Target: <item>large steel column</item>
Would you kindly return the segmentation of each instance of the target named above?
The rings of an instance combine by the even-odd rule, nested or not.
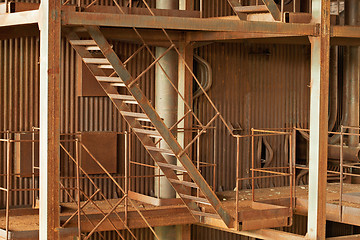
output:
[[[39,138],[40,142],[39,160],[40,166],[40,189],[39,230],[39,239],[50,239],[54,240],[59,239],[58,229],[60,225],[59,210],[59,161],[60,107],[60,53],[61,31],[60,13],[61,7],[60,1],[45,1],[41,1],[39,25],[40,31],[40,134]]]
[[[315,37],[310,37],[311,47],[311,82],[310,105],[310,125],[309,170],[309,190],[308,213],[308,222],[307,239],[325,239],[326,219],[326,196],[327,174],[327,159],[328,131],[328,114],[329,68],[330,42],[330,0],[312,0],[312,7],[313,23],[320,23],[319,36]]]
[[[359,60],[358,62],[359,55],[358,46],[350,46],[346,48],[345,65],[345,80],[348,85],[349,92],[346,92],[348,102],[347,102],[349,113],[349,117],[348,126],[359,126],[359,93],[360,89],[359,80]],[[345,0],[345,25],[359,25],[359,0]],[[359,136],[348,136],[348,145],[352,147],[357,147],[359,143]],[[355,133],[359,132],[356,130],[350,130],[350,132]]]
[[[174,85],[177,86],[178,74],[178,54],[174,51],[169,51],[159,62],[167,74],[157,65],[155,72],[155,108],[161,118],[163,118],[165,123],[169,128],[177,122],[177,112],[178,102],[177,100],[178,96],[175,90],[171,85],[167,77],[168,76]],[[166,178],[162,177],[163,178],[155,178],[155,194],[161,198],[176,198],[176,193]],[[161,240],[173,240],[178,239],[179,232],[176,226],[166,226],[164,227],[158,227],[154,229]],[[156,7],[160,9],[179,9],[179,0],[156,0]],[[166,50],[166,48],[158,47],[156,49],[156,57],[161,56]],[[176,165],[177,159],[171,156],[165,156],[167,162]],[[161,141],[161,148],[168,148],[167,144]]]

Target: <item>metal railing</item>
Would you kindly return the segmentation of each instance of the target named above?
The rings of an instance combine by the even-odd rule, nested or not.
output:
[[[283,129],[263,130],[251,128],[251,135],[239,135],[235,136],[236,138],[236,189],[235,197],[236,205],[236,218],[235,220],[238,224],[240,211],[239,204],[239,200],[240,182],[251,180],[251,201],[256,203],[256,185],[255,181],[261,179],[265,179],[282,177],[289,178],[289,201],[290,199],[289,207],[291,214],[290,218],[292,221],[292,216],[295,205],[295,160],[294,149],[295,131],[287,129]],[[256,167],[255,158],[255,138],[262,137],[275,137],[278,136],[285,136],[285,141],[289,141],[289,146],[288,166],[280,166],[266,167],[264,168],[260,167]],[[251,173],[249,177],[240,177],[240,140],[246,138],[251,139],[251,166],[249,170]],[[239,226],[237,223],[237,230],[239,230]]]

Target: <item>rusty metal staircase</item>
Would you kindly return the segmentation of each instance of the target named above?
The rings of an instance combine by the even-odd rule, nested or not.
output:
[[[134,79],[130,74],[100,30],[98,26],[86,26],[85,28],[92,40],[81,40],[75,31],[71,31],[67,35],[68,40],[90,70],[108,96],[126,121],[130,126],[147,151],[162,171],[191,213],[198,222],[203,222],[207,219],[215,219],[215,221],[221,221],[228,227],[234,227],[234,220],[224,208],[221,202],[191,160],[184,149],[180,145],[173,135],[171,131],[164,123]],[[167,162],[163,155],[171,155],[176,157],[181,164],[179,165],[174,165]],[[177,176],[177,172],[183,172],[188,174],[193,182],[182,180]],[[203,197],[194,196],[189,193],[189,187],[197,189],[201,191]],[[206,212],[201,210],[200,204],[210,205],[214,210],[210,212]],[[157,143],[160,139],[166,142],[170,149],[160,148]],[[138,105],[141,111],[132,111],[130,105]],[[146,128],[141,122],[147,122],[152,124],[152,129]],[[115,74],[110,75],[103,69],[109,69],[113,70]]]

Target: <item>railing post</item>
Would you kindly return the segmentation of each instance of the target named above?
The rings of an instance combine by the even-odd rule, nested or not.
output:
[[[127,226],[128,216],[128,176],[128,164],[129,166],[128,160],[129,162],[128,149],[129,134],[126,130],[125,133],[125,164],[124,169],[125,167],[125,174],[124,172],[125,178],[125,192],[126,196],[125,201],[125,223]]]
[[[251,128],[251,174],[252,178],[251,176],[252,188],[252,201],[255,201],[255,187],[254,170],[254,130],[255,129]]]
[[[343,143],[343,135],[344,127],[342,124],[341,128],[340,137],[340,190],[339,207],[339,216],[341,222],[342,220],[342,207],[343,189]]]
[[[240,231],[239,230],[239,221],[238,216],[239,212],[239,208],[238,204],[239,200],[239,171],[240,153],[240,139],[241,138],[237,137],[237,144],[236,161],[236,214],[235,218],[236,230]]]
[[[9,214],[10,196],[10,190],[11,186],[10,183],[11,179],[10,172],[10,150],[11,145],[10,138],[10,134],[11,133],[7,132],[6,152],[6,175],[6,239],[10,239],[8,238],[9,230]]]
[[[80,154],[79,140],[77,137],[75,141],[76,147],[75,145],[77,167],[76,170],[77,191],[77,199],[78,217],[78,238],[81,239],[81,208],[80,204],[81,202],[80,179],[80,167],[81,163]]]

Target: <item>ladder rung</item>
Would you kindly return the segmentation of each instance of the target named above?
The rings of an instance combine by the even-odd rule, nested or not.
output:
[[[136,99],[131,95],[127,95],[113,94],[109,94],[109,97],[113,99],[124,100],[130,100],[134,101]]]
[[[83,61],[88,64],[109,64],[109,63],[108,59],[104,58],[83,58]]]
[[[175,156],[175,155],[172,150],[168,149],[166,149],[155,147],[149,146],[145,146],[147,150],[148,149],[150,151],[154,151],[159,152],[163,154]]]
[[[83,46],[87,46],[90,45],[95,46],[97,45],[95,41],[93,40],[71,40],[69,41],[71,45]]]
[[[161,167],[172,169],[178,171],[187,172],[186,169],[181,166],[171,164],[167,163],[157,162],[157,164],[160,168]]]
[[[114,69],[112,65],[99,65],[98,68],[105,69]]]
[[[100,76],[96,76],[96,79],[99,81],[110,82],[117,83],[121,82],[121,83],[123,82],[121,78],[117,77],[112,77]]]
[[[187,199],[192,200],[196,202],[208,205],[211,205],[209,201],[205,198],[202,198],[189,195],[179,193],[180,197]]]
[[[173,179],[169,178],[168,180],[173,183],[178,184],[184,185],[185,186],[193,188],[200,188],[195,184],[197,183],[192,182],[184,181],[176,179]]]
[[[221,219],[221,217],[219,215],[215,214],[209,213],[198,211],[193,210],[191,211],[193,215],[197,215],[199,216],[212,218]]]
[[[155,130],[156,131],[152,130],[148,130],[139,128],[133,128],[133,131],[138,133],[150,135],[148,136],[161,136],[159,132]]]

